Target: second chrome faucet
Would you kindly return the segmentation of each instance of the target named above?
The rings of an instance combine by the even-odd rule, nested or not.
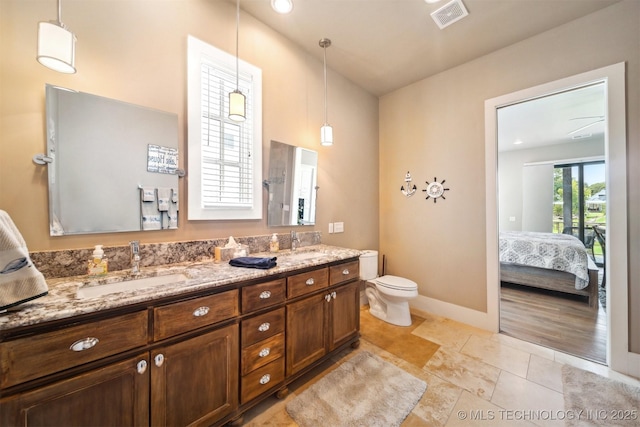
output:
[[[297,232],[292,230],[291,233],[291,250],[294,251],[299,247],[300,242],[297,235]]]

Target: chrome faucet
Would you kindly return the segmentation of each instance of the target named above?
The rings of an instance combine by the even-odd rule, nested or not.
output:
[[[292,230],[291,233],[291,250],[294,251],[296,250],[300,243],[299,238],[298,240],[297,232]]]
[[[139,241],[135,240],[136,241],[130,241],[131,259],[131,273],[135,275],[140,274],[140,264],[139,245]]]

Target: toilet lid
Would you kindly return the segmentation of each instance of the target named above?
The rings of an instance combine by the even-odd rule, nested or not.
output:
[[[376,284],[390,289],[411,291],[413,290],[417,290],[417,284],[409,279],[404,278],[390,275],[386,275],[375,279]]]

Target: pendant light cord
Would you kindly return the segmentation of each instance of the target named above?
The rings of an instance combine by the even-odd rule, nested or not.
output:
[[[236,90],[239,91],[239,30],[240,8],[240,0],[237,0],[236,29]]]
[[[325,108],[325,124],[329,123],[328,122],[327,113],[327,78],[326,57],[326,43],[323,48],[324,54],[324,88]]]

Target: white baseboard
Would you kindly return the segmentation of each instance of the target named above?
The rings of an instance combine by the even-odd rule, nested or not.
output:
[[[482,312],[438,300],[420,295],[409,301],[411,311],[419,315],[420,312],[433,314],[444,317],[482,329],[497,333],[495,322],[491,319],[487,313]]]

